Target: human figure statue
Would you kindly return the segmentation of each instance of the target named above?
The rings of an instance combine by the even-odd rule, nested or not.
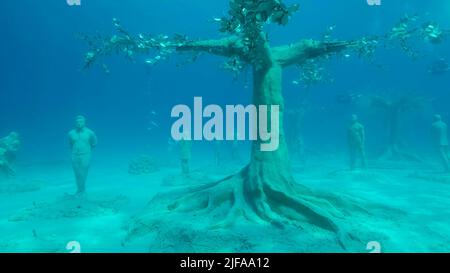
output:
[[[90,165],[92,149],[97,145],[97,137],[93,131],[86,127],[86,120],[84,116],[77,116],[75,122],[75,128],[69,132],[69,137],[70,145],[72,153],[72,162],[73,170],[75,175],[77,187],[77,195],[85,194],[85,186]]]
[[[13,169],[13,164],[15,160],[16,154],[20,147],[20,141],[19,134],[15,132],[11,132],[8,136],[0,139],[0,172],[7,177],[14,176],[15,172],[14,167]]]
[[[442,117],[439,115],[435,115],[434,120],[432,124],[432,129],[434,140],[434,142],[437,148],[446,172],[450,172],[450,155],[449,144],[447,134],[447,125],[443,120],[442,122]]]
[[[352,121],[351,125],[348,130],[348,140],[350,160],[350,167],[353,171],[355,169],[357,160],[360,159],[362,168],[366,167],[365,141],[365,130],[363,125],[359,121],[357,115],[352,115]]]
[[[180,157],[182,173],[184,175],[189,175],[190,171],[191,148],[191,141],[185,140],[180,140],[178,144],[179,144]]]
[[[0,173],[5,176],[8,177],[12,176],[14,173],[13,169],[11,167],[8,163],[6,159],[6,155],[7,151],[4,148],[0,147]]]

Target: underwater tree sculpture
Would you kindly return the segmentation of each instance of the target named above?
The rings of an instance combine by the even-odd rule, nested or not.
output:
[[[404,146],[402,142],[400,131],[400,118],[402,114],[411,111],[417,110],[423,107],[424,103],[423,98],[412,96],[404,96],[394,100],[390,100],[379,96],[371,97],[371,106],[375,108],[380,109],[386,113],[387,117],[389,137],[387,149],[383,154],[381,158],[384,159],[395,160],[422,161],[418,156],[404,150]]]
[[[238,218],[260,224],[268,223],[278,226],[292,225],[297,226],[311,225],[338,234],[342,231],[343,216],[350,211],[355,214],[353,203],[330,195],[314,193],[305,187],[296,183],[289,165],[288,153],[283,126],[283,118],[284,104],[282,90],[282,79],[283,69],[296,65],[300,66],[315,58],[327,58],[348,49],[354,50],[360,55],[371,54],[378,43],[377,38],[365,38],[349,41],[318,41],[307,39],[288,45],[272,47],[264,30],[264,25],[270,22],[285,26],[294,12],[298,9],[297,5],[288,7],[279,0],[231,0],[228,18],[215,19],[221,26],[221,31],[228,34],[225,38],[214,40],[189,40],[186,36],[178,35],[172,38],[165,36],[152,37],[141,34],[134,36],[125,31],[118,21],[113,20],[120,34],[107,38],[85,38],[93,49],[86,56],[86,67],[92,65],[99,57],[114,54],[122,54],[131,59],[137,54],[149,55],[153,50],[157,52],[157,56],[146,61],[150,65],[164,59],[173,52],[189,52],[194,54],[194,59],[200,54],[210,54],[230,58],[226,65],[238,71],[246,65],[252,66],[253,76],[253,105],[280,105],[280,129],[278,150],[271,152],[260,151],[261,140],[253,141],[252,146],[250,163],[238,173],[213,183],[189,187],[174,194],[159,194],[151,201],[143,213],[135,217],[130,229],[130,235],[145,233],[155,227],[154,222],[181,213],[185,215],[213,217],[213,226],[219,228],[234,224]]]

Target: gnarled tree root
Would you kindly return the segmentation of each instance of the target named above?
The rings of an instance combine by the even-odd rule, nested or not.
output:
[[[417,155],[416,154],[405,151],[397,145],[392,145],[388,147],[388,149],[381,155],[380,159],[383,160],[389,160],[400,161],[398,160],[410,162],[424,163],[425,161]]]
[[[208,229],[224,229],[245,222],[250,222],[255,224],[270,225],[280,228],[291,226],[304,230],[306,226],[318,228],[336,235],[336,240],[342,248],[346,249],[344,242],[350,240],[359,240],[351,235],[344,232],[342,224],[350,213],[369,213],[364,209],[358,206],[355,202],[332,195],[317,194],[294,182],[290,175],[283,175],[283,172],[257,165],[250,164],[240,172],[217,182],[158,195],[150,202],[144,212],[134,218],[130,224],[126,241],[140,235],[151,232],[157,229],[158,221],[178,214],[195,217],[209,218],[210,225]]]

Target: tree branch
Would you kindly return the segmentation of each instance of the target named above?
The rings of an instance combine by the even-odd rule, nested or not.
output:
[[[352,47],[356,47],[359,43],[359,41],[348,41],[326,42],[310,40],[303,40],[299,42],[291,45],[277,47],[273,48],[273,54],[276,61],[277,62],[284,67],[297,64],[301,64],[310,59],[319,57],[334,53],[337,53]]]
[[[151,37],[142,35],[133,36],[124,30],[120,29],[119,34],[108,38],[88,37],[82,37],[91,46],[91,50],[86,54],[85,61],[85,68],[89,67],[96,62],[99,57],[117,54],[124,55],[128,58],[132,59],[137,55],[150,55],[153,53],[158,56],[158,60],[176,51],[181,52],[206,53],[226,57],[238,57],[243,61],[249,62],[249,57],[245,46],[240,38],[233,36],[216,40],[203,40],[201,41],[189,40],[185,37],[180,35],[170,38],[166,36]]]
[[[220,56],[227,57],[232,57],[236,56],[241,58],[243,60],[248,61],[248,58],[245,46],[240,38],[234,36],[226,38],[217,40],[207,40],[187,42],[183,44],[179,45],[175,47],[177,51],[184,51],[201,52]]]

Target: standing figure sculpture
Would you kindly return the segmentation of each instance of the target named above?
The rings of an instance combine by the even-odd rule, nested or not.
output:
[[[178,144],[179,144],[180,159],[181,163],[182,174],[186,176],[189,175],[190,171],[191,148],[191,142],[187,140],[180,140]]]
[[[15,172],[14,167],[13,169],[13,164],[15,160],[16,154],[20,147],[20,141],[19,134],[15,132],[11,132],[8,136],[0,139],[0,174],[4,176],[9,177],[14,176]]]
[[[356,162],[358,158],[360,159],[362,168],[366,167],[365,141],[365,130],[363,125],[359,121],[357,115],[352,115],[352,123],[348,130],[348,140],[350,160],[350,167],[353,171],[356,166]]]
[[[434,116],[434,121],[432,124],[432,130],[434,138],[434,142],[437,148],[443,164],[446,172],[450,172],[450,154],[448,138],[447,133],[447,125],[443,120],[442,122],[442,118],[439,114]]]
[[[75,128],[69,132],[69,137],[70,145],[72,153],[72,162],[73,170],[75,175],[77,187],[77,194],[81,194],[85,193],[85,186],[90,165],[92,149],[97,145],[97,137],[93,131],[86,127],[86,120],[84,116],[77,116],[76,119]]]

